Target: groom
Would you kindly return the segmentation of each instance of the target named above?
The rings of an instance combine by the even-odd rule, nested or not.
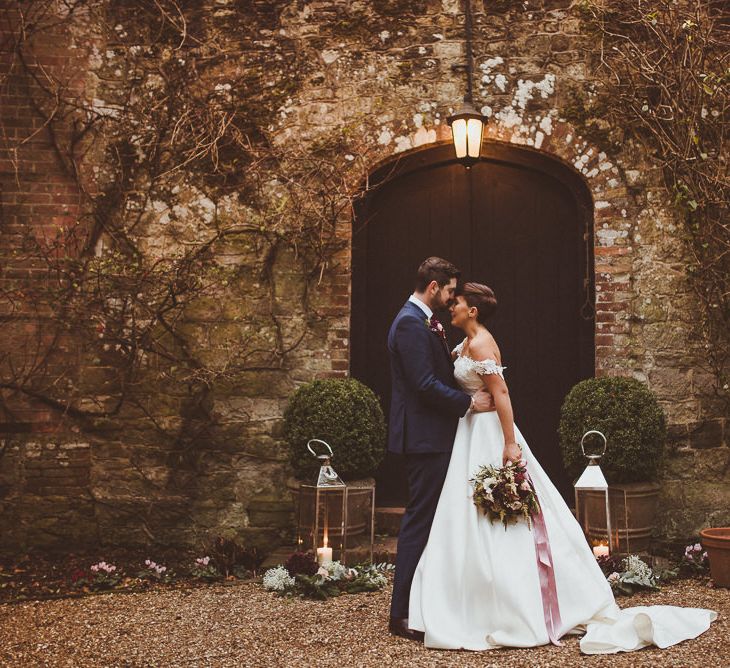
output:
[[[472,397],[459,389],[454,379],[451,356],[443,327],[433,314],[433,310],[446,308],[452,302],[460,272],[452,263],[437,257],[430,257],[421,264],[417,274],[414,293],[404,305],[391,325],[388,337],[392,384],[388,444],[389,452],[403,455],[408,482],[409,498],[399,531],[394,585],[391,608],[389,630],[393,634],[416,640],[422,639],[423,633],[408,628],[408,615],[410,588],[418,562],[427,542],[442,487],[446,476],[459,417],[471,410],[481,412],[495,409],[490,393],[482,390]]]

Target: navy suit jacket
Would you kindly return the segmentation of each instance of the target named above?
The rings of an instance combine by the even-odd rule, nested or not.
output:
[[[390,359],[392,387],[389,422],[388,451],[395,453],[421,454],[451,452],[459,417],[465,415],[471,405],[471,397],[459,389],[454,379],[451,356],[445,341],[427,326],[425,313],[414,303],[407,301],[393,321],[388,336],[388,347]]]

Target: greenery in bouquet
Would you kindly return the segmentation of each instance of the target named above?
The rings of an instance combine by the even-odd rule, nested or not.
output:
[[[322,600],[335,596],[381,590],[387,583],[386,573],[395,567],[391,564],[384,563],[378,564],[358,565],[354,567],[348,567],[336,561],[317,567],[316,572],[310,575],[302,573],[292,573],[283,565],[267,570],[262,580],[264,588],[280,595]],[[300,563],[300,559],[293,561],[291,557],[287,563]]]
[[[509,462],[501,468],[486,465],[481,467],[470,481],[473,485],[473,503],[493,522],[500,520],[505,527],[524,519],[531,529],[531,517],[542,512],[531,480],[527,472],[525,459],[515,463]]]

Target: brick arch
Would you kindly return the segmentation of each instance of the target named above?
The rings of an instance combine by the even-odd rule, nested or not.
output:
[[[628,218],[629,200],[628,189],[621,172],[600,148],[582,137],[568,121],[552,118],[550,133],[539,130],[527,136],[497,122],[488,122],[485,128],[484,144],[504,145],[522,149],[548,157],[560,164],[581,180],[590,199],[593,234],[595,308],[596,376],[610,375],[615,361],[625,353],[625,341],[628,337],[631,290],[628,276],[631,268],[631,247],[628,243],[628,230],[630,223]],[[397,136],[385,144],[380,143],[370,156],[371,164],[368,174],[373,174],[387,165],[397,163],[424,150],[452,143],[451,131],[445,123],[437,125],[425,125],[406,135]]]

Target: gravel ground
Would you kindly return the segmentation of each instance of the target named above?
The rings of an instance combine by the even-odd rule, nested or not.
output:
[[[479,653],[428,650],[418,643],[390,636],[386,629],[391,587],[377,593],[344,596],[324,602],[280,598],[264,591],[258,584],[214,585],[191,589],[160,588],[149,592],[125,595],[115,593],[74,599],[0,605],[0,665],[22,668],[40,666],[127,666],[232,666],[249,668],[269,666],[375,666],[434,667],[449,666],[548,667],[588,666],[603,667],[724,667],[730,665],[730,590],[711,589],[699,581],[680,581],[667,586],[662,592],[618,599],[623,607],[645,604],[673,604],[712,608],[721,615],[705,635],[666,650],[647,649],[636,653],[607,656],[581,656],[576,638],[567,638],[563,647],[501,650]]]

